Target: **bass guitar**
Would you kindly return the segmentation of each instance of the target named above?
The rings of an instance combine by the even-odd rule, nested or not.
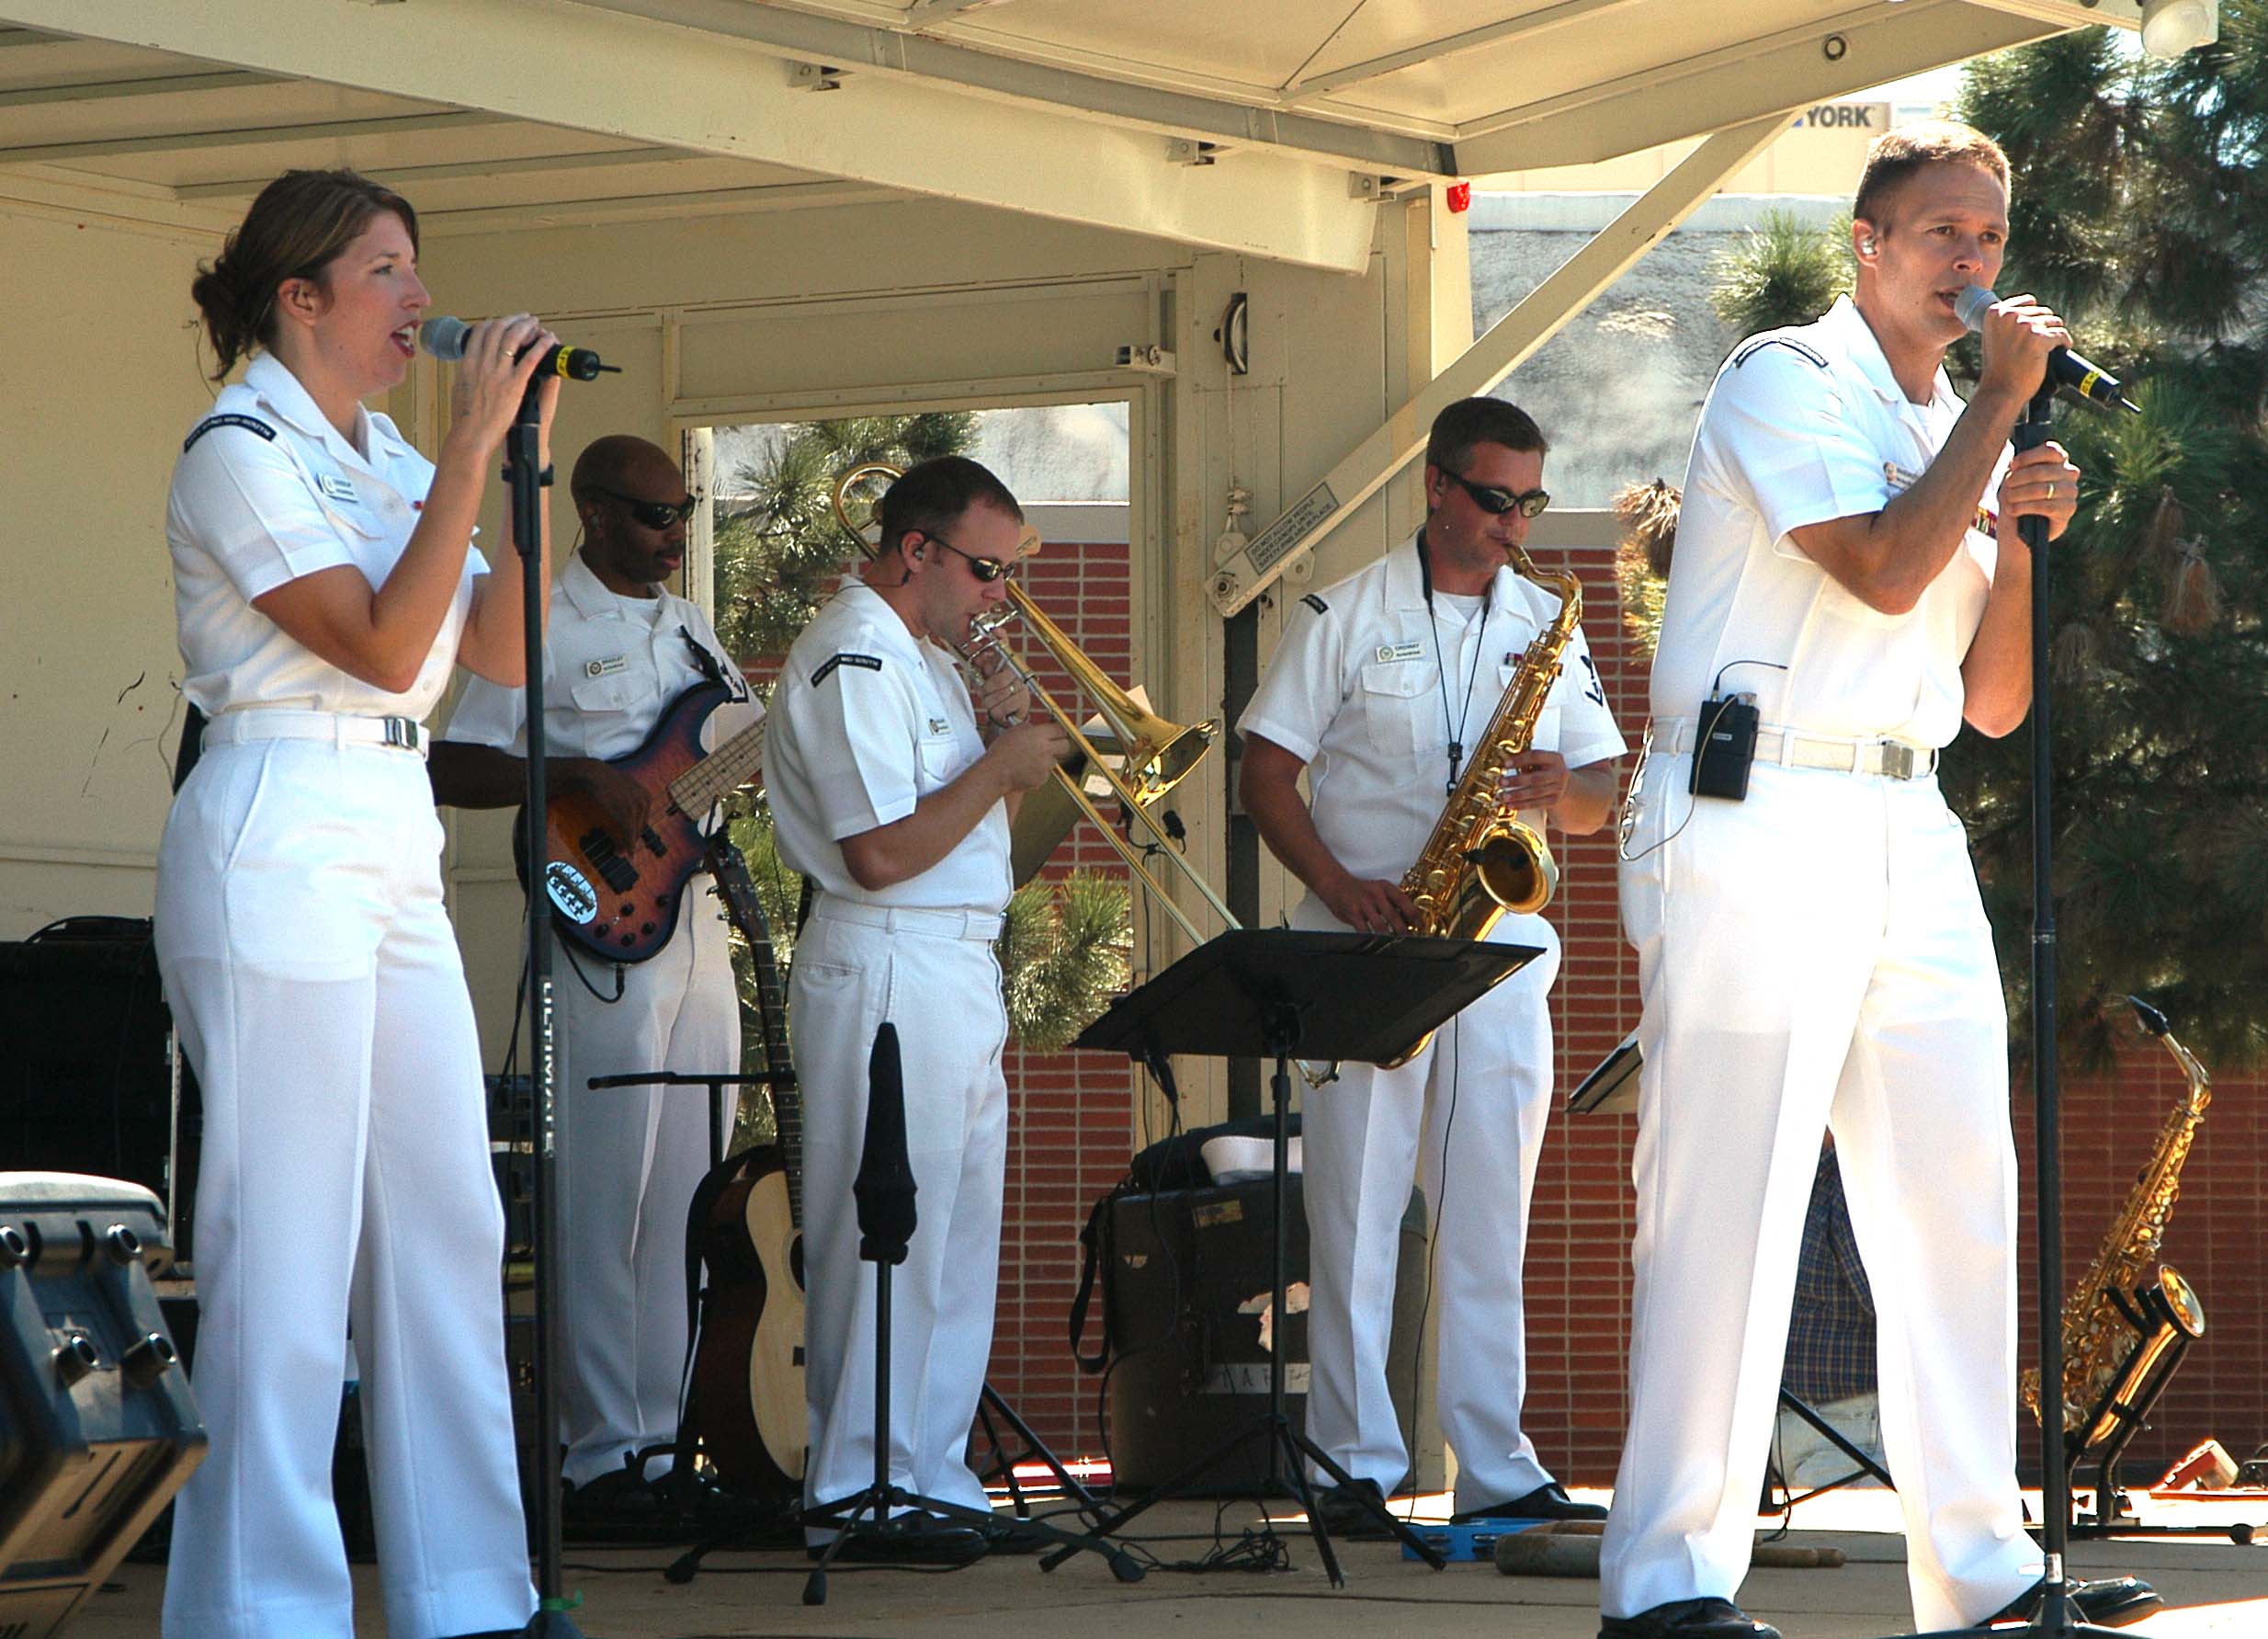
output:
[[[721,837],[709,857],[724,905],[749,945],[755,970],[760,1025],[776,1131],[774,1141],[734,1155],[717,1169],[695,1198],[693,1232],[709,1279],[701,1298],[693,1369],[693,1405],[706,1451],[723,1482],[742,1494],[790,1505],[799,1500],[809,1443],[805,1391],[805,1296],[800,1212],[799,1103],[786,1039],[777,969],[762,908],[737,849]]]
[[[704,755],[699,737],[709,715],[736,695],[727,685],[704,681],[690,687],[665,709],[641,746],[609,763],[648,791],[653,800],[649,823],[627,848],[618,843],[598,803],[580,793],[558,792],[547,802],[544,886],[555,912],[554,925],[561,938],[595,958],[624,963],[644,961],[668,944],[681,916],[686,885],[705,861],[711,839],[702,828],[718,802],[761,772],[765,723],[761,719]]]

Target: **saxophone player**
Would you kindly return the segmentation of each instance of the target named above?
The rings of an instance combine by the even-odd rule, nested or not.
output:
[[[1805,1209],[1823,1127],[1831,1130],[1877,1315],[1883,1442],[1905,1518],[1910,1595],[1920,1631],[2029,1617],[2039,1604],[2044,1556],[2024,1531],[2015,1471],[2015,1160],[2009,1122],[2005,1002],[1964,832],[1937,789],[1936,756],[1962,724],[2005,735],[2028,713],[2030,555],[2013,519],[2036,514],[2062,534],[2081,475],[2054,443],[2010,459],[2010,431],[2067,332],[2054,313],[2021,295],[1984,315],[1980,380],[1967,404],[1954,394],[1941,360],[1966,331],[1954,299],[1998,274],[2008,233],[2008,161],[1969,127],[1930,121],[1889,132],[1871,148],[1853,211],[1855,290],[1816,323],[1749,338],[1720,369],[1695,432],[1652,684],[1649,762],[1633,799],[1621,876],[1623,924],[1639,957],[1642,1000],[1631,1418],[1602,1555],[1602,1639],[1779,1639],[1732,1603],[1748,1564]],[[2134,1621],[2158,1600],[2131,1578],[2077,1587],[2077,1614],[2096,1623]]]
[[[1422,1179],[1433,1235],[1433,1300],[1440,1308],[1436,1394],[1446,1437],[1457,1454],[1457,1519],[1598,1519],[1605,1510],[1568,1497],[1519,1426],[1525,1383],[1522,1265],[1528,1208],[1551,1090],[1548,990],[1558,964],[1558,936],[1539,915],[1506,915],[1490,937],[1544,948],[1545,954],[1466,1009],[1400,1067],[1350,1064],[1306,1103],[1303,1129],[1311,1296],[1307,1432],[1354,1480],[1320,1492],[1319,1518],[1339,1535],[1383,1534],[1378,1504],[1406,1475],[1409,1452],[1389,1396],[1387,1366],[1399,1228],[1414,1179]],[[1507,560],[1549,500],[1542,485],[1547,443],[1532,417],[1509,403],[1480,397],[1449,405],[1432,425],[1423,475],[1428,517],[1410,542],[1291,609],[1272,666],[1243,715],[1242,800],[1270,848],[1309,889],[1291,919],[1298,928],[1401,932],[1412,928],[1418,909],[1399,884],[1469,766],[1529,643],[1560,614],[1559,598],[1512,570]],[[1547,815],[1577,836],[1604,825],[1616,796],[1612,760],[1626,752],[1579,627],[1571,629],[1528,750],[1503,769],[1497,800],[1539,829]],[[1297,788],[1308,769],[1312,806]]]

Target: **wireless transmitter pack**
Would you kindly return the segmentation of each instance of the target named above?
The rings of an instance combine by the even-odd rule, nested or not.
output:
[[[1752,693],[1712,697],[1704,702],[1697,717],[1700,737],[1694,758],[1688,788],[1691,794],[1741,801],[1745,798],[1757,742],[1760,716]]]

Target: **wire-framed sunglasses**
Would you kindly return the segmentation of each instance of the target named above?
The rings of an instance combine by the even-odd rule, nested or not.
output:
[[[1516,509],[1526,518],[1533,519],[1541,515],[1549,505],[1549,493],[1542,488],[1516,493],[1499,487],[1477,484],[1457,472],[1445,473],[1460,485],[1480,509],[1491,516],[1501,516]]]
[[[661,502],[632,495],[605,488],[597,488],[595,492],[622,504],[636,522],[648,529],[661,530],[675,523],[686,522],[701,503],[697,495],[690,495],[682,502]]]
[[[926,530],[921,530],[924,539],[967,562],[972,573],[981,583],[992,584],[1013,573],[1015,564],[992,558],[978,556],[966,552],[940,536]]]

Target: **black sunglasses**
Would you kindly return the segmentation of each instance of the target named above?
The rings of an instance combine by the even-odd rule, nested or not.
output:
[[[924,539],[965,560],[975,576],[981,583],[990,584],[1014,573],[1014,564],[992,558],[971,555],[934,533],[923,529]]]
[[[681,502],[662,502],[631,495],[598,487],[595,492],[621,503],[638,523],[650,530],[662,530],[672,524],[686,522],[700,504],[700,496],[691,496]]]
[[[1501,516],[1516,509],[1526,518],[1532,519],[1541,515],[1548,506],[1550,498],[1548,491],[1540,488],[1518,494],[1500,487],[1476,484],[1458,472],[1445,473],[1458,484],[1480,509],[1492,516]]]

